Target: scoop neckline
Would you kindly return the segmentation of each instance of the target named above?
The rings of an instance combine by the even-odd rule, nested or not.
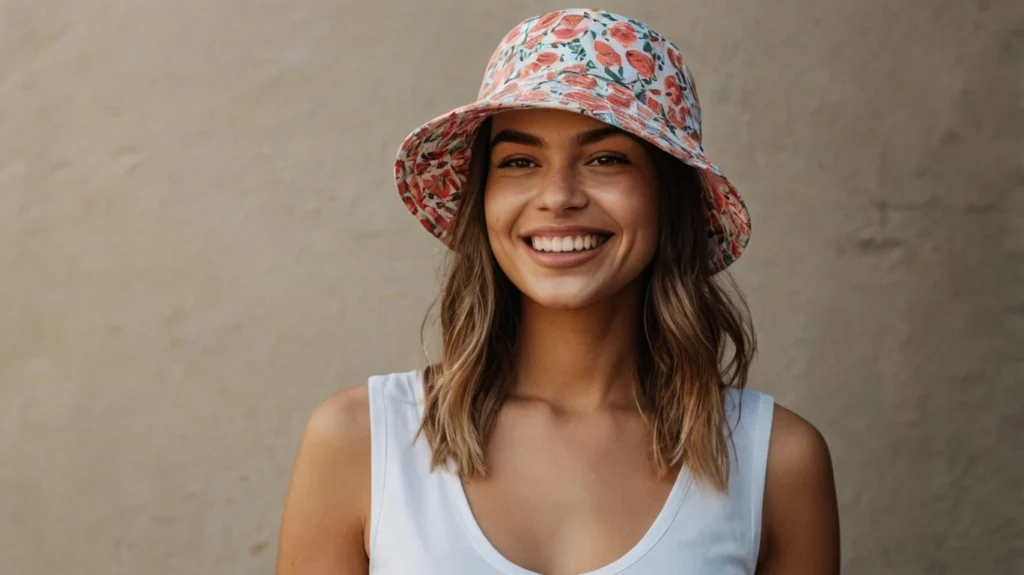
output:
[[[684,465],[680,470],[666,499],[655,519],[641,538],[625,553],[610,563],[591,571],[576,575],[614,575],[620,573],[649,553],[666,533],[678,514],[692,481],[692,476]],[[446,467],[438,470],[464,531],[477,551],[494,567],[498,569],[505,575],[543,575],[518,565],[498,551],[483,531],[472,510],[461,479]],[[416,392],[419,414],[422,418],[424,393],[422,371],[417,376]]]

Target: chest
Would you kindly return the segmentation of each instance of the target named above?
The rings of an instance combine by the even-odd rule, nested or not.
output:
[[[568,575],[593,571],[616,562],[640,546],[663,512],[675,485],[676,471],[657,478],[646,451],[648,436],[641,422],[602,419],[591,421],[522,421],[499,424],[488,446],[489,477],[462,485],[476,525],[501,556],[530,571],[550,575]]]

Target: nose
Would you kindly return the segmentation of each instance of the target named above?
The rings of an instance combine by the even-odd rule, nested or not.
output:
[[[549,167],[543,179],[540,183],[540,187],[535,197],[535,206],[539,209],[557,214],[563,213],[567,211],[583,209],[588,203],[588,198],[581,186],[575,170],[570,167]]]

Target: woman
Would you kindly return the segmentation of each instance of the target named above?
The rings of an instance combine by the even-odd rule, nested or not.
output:
[[[311,416],[299,452],[282,522],[278,575],[447,575],[451,574],[564,575],[730,574],[819,575],[838,573],[838,520],[829,452],[814,427],[758,392],[743,391],[755,344],[742,299],[728,295],[721,272],[741,254],[750,234],[748,214],[734,187],[702,153],[699,105],[691,77],[676,47],[641,22],[597,10],[564,10],[525,20],[506,36],[489,62],[478,102],[431,121],[408,137],[400,151],[395,173],[402,199],[421,224],[450,247],[453,255],[441,298],[442,358],[425,371],[384,375],[327,399]]]

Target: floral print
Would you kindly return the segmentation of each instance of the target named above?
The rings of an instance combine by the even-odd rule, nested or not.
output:
[[[400,148],[393,172],[401,199],[423,227],[442,240],[458,208],[461,188],[465,185],[472,140],[483,120],[503,110],[531,108],[555,108],[588,115],[646,140],[701,172],[708,218],[712,271],[721,271],[738,258],[748,243],[751,228],[748,210],[732,183],[705,157],[701,141],[701,110],[693,79],[677,47],[642,22],[608,12],[584,9],[571,9],[552,12],[523,21],[506,35],[488,62],[477,101],[428,122],[408,136]]]

